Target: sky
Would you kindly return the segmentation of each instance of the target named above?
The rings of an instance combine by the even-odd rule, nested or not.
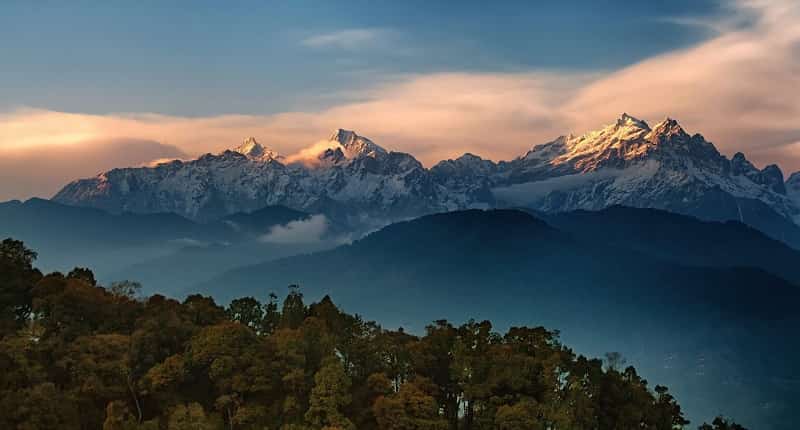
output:
[[[156,2],[36,2],[5,0],[0,7],[0,200],[52,195],[64,183],[114,167],[135,166],[166,158],[187,158],[236,146],[249,136],[287,156],[326,137],[335,128],[352,129],[387,148],[412,153],[427,165],[468,152],[496,160],[512,158],[561,134],[586,132],[612,122],[623,112],[651,121],[673,116],[691,133],[700,132],[728,156],[742,150],[758,167],[777,162],[787,173],[800,169],[800,2],[793,0],[670,1],[662,2],[596,0],[549,2],[416,1]]]

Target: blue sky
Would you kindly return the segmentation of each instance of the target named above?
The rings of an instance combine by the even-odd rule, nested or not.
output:
[[[0,111],[23,106],[82,113],[151,112],[185,116],[313,110],[331,105],[340,93],[401,74],[463,71],[509,72],[533,69],[599,71],[618,68],[656,54],[689,45],[709,36],[708,30],[676,24],[674,18],[712,16],[721,8],[715,1],[572,1],[550,2],[421,1],[151,2],[37,2],[5,0],[0,7],[0,93]]]

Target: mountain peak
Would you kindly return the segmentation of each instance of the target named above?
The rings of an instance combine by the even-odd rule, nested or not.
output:
[[[455,161],[470,162],[480,162],[484,161],[481,157],[472,153],[468,152],[467,152],[455,159]]]
[[[343,145],[347,142],[351,142],[355,140],[355,139],[359,137],[354,131],[340,128],[333,131],[329,138],[329,141],[333,141],[338,142]]]
[[[646,122],[630,115],[624,112],[617,120],[616,125],[620,127],[627,127],[631,126],[642,129],[649,130],[650,128]]]
[[[653,132],[658,135],[688,135],[676,120],[669,117],[666,117],[665,119],[657,124],[653,128]]]
[[[360,156],[369,156],[374,157],[380,154],[386,154],[386,150],[376,144],[366,137],[360,136],[353,131],[339,128],[341,129],[334,130],[328,141],[337,143],[342,146],[346,155],[350,158],[356,158]]]
[[[277,154],[261,145],[254,137],[249,137],[244,140],[242,144],[235,148],[235,151],[252,159],[260,159],[264,160],[277,158]]]

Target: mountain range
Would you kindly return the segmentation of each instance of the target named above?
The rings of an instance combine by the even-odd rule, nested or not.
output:
[[[690,417],[728,413],[757,428],[793,428],[800,390],[794,367],[800,355],[794,338],[800,323],[796,309],[800,291],[800,171],[785,178],[776,165],[757,168],[739,152],[728,159],[700,134],[691,135],[670,118],[652,126],[625,113],[612,124],[580,136],[566,135],[532,148],[514,160],[495,162],[469,153],[427,168],[410,154],[386,150],[369,139],[342,128],[300,155],[285,157],[249,138],[236,148],[186,161],[176,160],[149,167],[119,168],[68,184],[50,200],[0,202],[0,235],[18,238],[41,252],[39,266],[51,271],[93,265],[101,283],[124,279],[142,280],[146,292],[180,296],[201,291],[224,303],[243,294],[261,297],[295,283],[313,300],[331,292],[345,308],[369,310],[367,316],[419,332],[430,319],[491,318],[502,326],[540,324],[560,329],[566,341],[591,356],[619,350],[649,377],[667,383],[687,407]]]
[[[175,213],[194,220],[207,221],[268,206],[280,205],[310,213],[322,213],[355,229],[369,230],[392,222],[432,213],[472,208],[524,207],[547,212],[560,212],[580,209],[595,210],[615,205],[663,209],[708,220],[738,220],[795,246],[800,246],[800,171],[786,179],[776,164],[757,169],[741,152],[728,159],[699,134],[690,135],[674,120],[668,118],[652,126],[625,113],[612,124],[580,136],[567,135],[537,146],[518,158],[497,163],[469,154],[426,168],[410,154],[390,151],[351,131],[339,129],[303,157],[284,158],[250,138],[237,148],[187,161],[176,160],[151,167],[119,168],[68,184],[53,197],[55,202],[103,209],[115,213]]]

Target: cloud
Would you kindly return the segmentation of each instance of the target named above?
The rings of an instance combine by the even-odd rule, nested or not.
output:
[[[307,219],[292,221],[284,225],[275,226],[271,228],[270,232],[262,236],[260,240],[265,243],[288,244],[303,244],[319,242],[327,231],[330,223],[324,215],[314,215]]]
[[[60,145],[52,142],[31,147],[23,151],[5,149],[0,145],[0,201],[11,199],[25,199],[32,196],[49,197],[62,186],[75,178],[93,176],[102,171],[121,166],[144,164],[156,158],[165,158],[186,157],[185,153],[177,148],[152,141],[131,139],[100,139],[83,142],[79,145]]]
[[[511,185],[492,189],[493,194],[501,200],[512,205],[528,206],[542,198],[546,197],[555,191],[560,191],[564,192],[590,184],[622,176],[623,172],[619,170],[609,169],[604,170],[572,175],[566,175],[534,182],[529,182]]]
[[[187,149],[188,153],[195,154],[218,150],[233,146],[243,137],[253,135],[268,137],[274,132],[278,137],[276,141],[281,142],[280,136],[287,135],[297,137],[295,130],[283,129],[278,125],[270,125],[271,117],[247,115],[225,115],[210,117],[180,117],[148,113],[139,113],[95,115],[58,112],[39,109],[21,109],[0,115],[0,150],[19,151],[45,146],[68,146],[75,148],[92,141],[105,140],[135,139],[154,141]]]
[[[206,248],[212,245],[208,242],[186,237],[185,238],[181,238],[170,240],[169,239],[169,243],[174,244],[185,247],[195,247]]]
[[[392,33],[389,30],[376,28],[357,28],[353,29],[346,29],[329,33],[314,35],[303,40],[302,44],[308,47],[315,48],[336,48],[346,50],[353,50],[376,46],[387,40]]]
[[[741,150],[760,163],[778,162],[791,169],[800,168],[800,153],[792,143],[800,139],[800,55],[800,3],[793,1],[755,1],[740,1],[732,5],[732,13],[747,18],[748,26],[726,31],[696,46],[651,58],[598,80],[583,88],[562,110],[576,128],[587,128],[599,116],[613,112],[628,111],[650,119],[668,115],[678,118],[689,130],[700,132],[713,140],[718,147],[729,152]],[[773,159],[777,148],[781,148],[782,159]]]
[[[341,144],[335,141],[321,140],[293,154],[286,156],[284,162],[288,164],[295,163],[299,163],[308,166],[315,166],[319,164],[319,155],[329,149],[341,148]]]
[[[288,112],[272,115],[230,115],[190,118],[150,114],[86,115],[27,109],[0,115],[0,150],[51,157],[40,148],[59,146],[78,148],[92,141],[113,141],[123,139],[161,142],[192,156],[234,147],[246,136],[256,136],[263,145],[300,160],[315,151],[302,151],[337,128],[353,129],[390,150],[410,152],[427,165],[468,152],[497,160],[512,158],[541,143],[567,133],[582,133],[612,122],[623,111],[653,122],[668,116],[677,118],[690,133],[700,132],[726,154],[742,151],[758,165],[777,163],[789,172],[800,168],[800,7],[796,0],[745,0],[730,4],[728,13],[713,20],[704,16],[714,34],[696,45],[647,59],[617,71],[535,71],[516,73],[435,73],[394,77],[374,87],[359,89],[356,102],[351,96],[331,100],[331,107],[315,112]],[[348,39],[331,37],[316,39],[316,46]],[[31,173],[21,172],[16,180],[25,181]],[[688,16],[679,25],[696,25]],[[155,155],[151,159],[178,155]],[[150,160],[122,163],[129,165]]]

